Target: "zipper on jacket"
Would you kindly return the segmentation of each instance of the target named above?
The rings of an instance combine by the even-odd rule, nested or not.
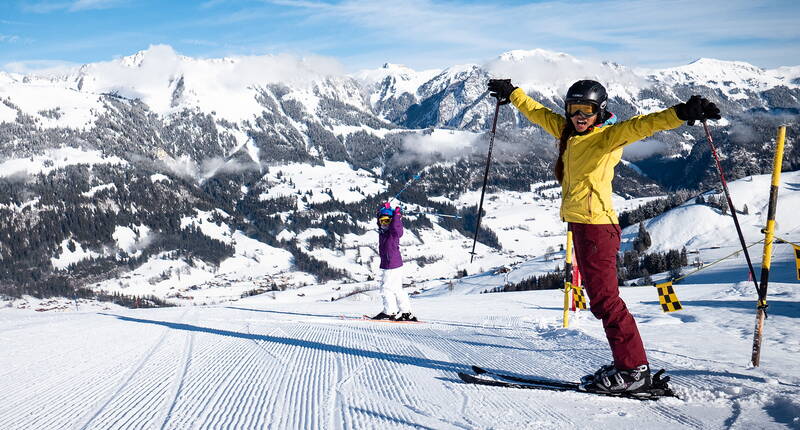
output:
[[[612,218],[609,214],[609,209],[613,210],[613,202],[609,201],[610,208],[608,208],[602,207],[601,209],[606,214],[609,219],[610,224],[614,224],[614,222]],[[608,166],[610,161],[607,154],[603,169],[604,173],[604,176],[609,174],[609,171]],[[613,174],[610,175],[612,176],[610,180],[611,181],[613,181]],[[611,184],[611,182],[610,181],[609,184],[609,188]],[[601,198],[601,202],[602,204],[602,200]]]
[[[589,188],[588,205],[588,209],[590,220],[590,224],[593,217],[592,204],[592,202],[593,188],[590,184]]]
[[[568,167],[570,164],[571,153],[570,149],[571,143],[574,137],[575,136],[568,138],[567,148],[564,152],[568,152],[566,161],[564,164],[564,180],[567,185],[567,193],[568,195],[570,190],[569,173],[569,169]],[[566,198],[566,195],[562,195],[562,200]]]

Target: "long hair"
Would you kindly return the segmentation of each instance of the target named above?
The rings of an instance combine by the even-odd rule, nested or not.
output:
[[[564,166],[563,155],[567,147],[567,143],[569,139],[576,131],[572,122],[568,117],[559,139],[558,149],[559,151],[554,168],[554,174],[559,183],[562,183],[564,178]]]

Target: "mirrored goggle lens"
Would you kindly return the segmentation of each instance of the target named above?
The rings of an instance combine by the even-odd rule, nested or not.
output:
[[[567,112],[570,117],[579,114],[583,116],[588,117],[597,114],[597,106],[593,104],[585,103],[575,103],[567,106]]]
[[[380,224],[383,225],[387,225],[391,222],[391,218],[387,217],[383,217],[379,219]]]

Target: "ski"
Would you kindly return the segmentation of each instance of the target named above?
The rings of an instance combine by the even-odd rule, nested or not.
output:
[[[657,400],[664,397],[677,397],[667,385],[668,377],[661,379],[664,370],[662,369],[653,376],[653,389],[647,392],[633,393],[607,393],[581,390],[578,383],[536,378],[524,378],[492,372],[476,366],[471,366],[476,375],[458,372],[459,379],[467,383],[499,387],[556,391],[568,391],[612,397],[642,400]]]
[[[570,390],[577,389],[579,384],[575,383],[551,380],[540,378],[528,378],[498,373],[473,365],[471,368],[477,375],[491,375],[498,378],[505,379],[512,382],[518,382],[520,383],[546,385],[556,387],[561,387]]]
[[[350,316],[340,315],[340,319],[346,320],[365,321],[377,322],[399,324],[423,324],[425,321],[411,321],[399,320],[401,321],[387,319],[377,320],[367,315],[363,315],[359,317],[354,317]]]
[[[367,315],[362,315],[362,319],[377,322],[391,323],[406,324],[419,324],[424,323],[421,321],[396,320],[385,319],[377,320]]]

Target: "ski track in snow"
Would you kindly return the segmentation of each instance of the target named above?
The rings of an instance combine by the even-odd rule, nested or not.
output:
[[[651,368],[669,368],[675,390],[684,398],[654,402],[596,397],[580,393],[509,389],[462,384],[454,374],[474,364],[512,374],[574,381],[610,359],[606,341],[592,334],[598,324],[586,311],[572,317],[573,328],[562,329],[559,320],[528,311],[534,306],[556,315],[558,310],[519,300],[513,313],[493,312],[468,318],[433,319],[422,324],[384,324],[340,317],[341,311],[325,313],[320,303],[279,310],[247,305],[49,315],[27,321],[4,320],[0,324],[3,334],[12,334],[9,357],[0,362],[0,428],[130,429],[239,428],[299,428],[306,429],[395,428],[464,429],[489,428],[781,428],[793,425],[800,391],[796,378],[769,384],[767,378],[723,358],[691,357],[692,351],[650,348]],[[654,313],[640,317],[644,323],[684,330],[699,320],[694,314],[668,315]],[[732,321],[715,328],[744,343],[751,336]],[[480,306],[482,295],[460,296],[464,308]],[[770,318],[770,329],[788,337],[790,331]],[[708,327],[710,336],[719,334]]]

